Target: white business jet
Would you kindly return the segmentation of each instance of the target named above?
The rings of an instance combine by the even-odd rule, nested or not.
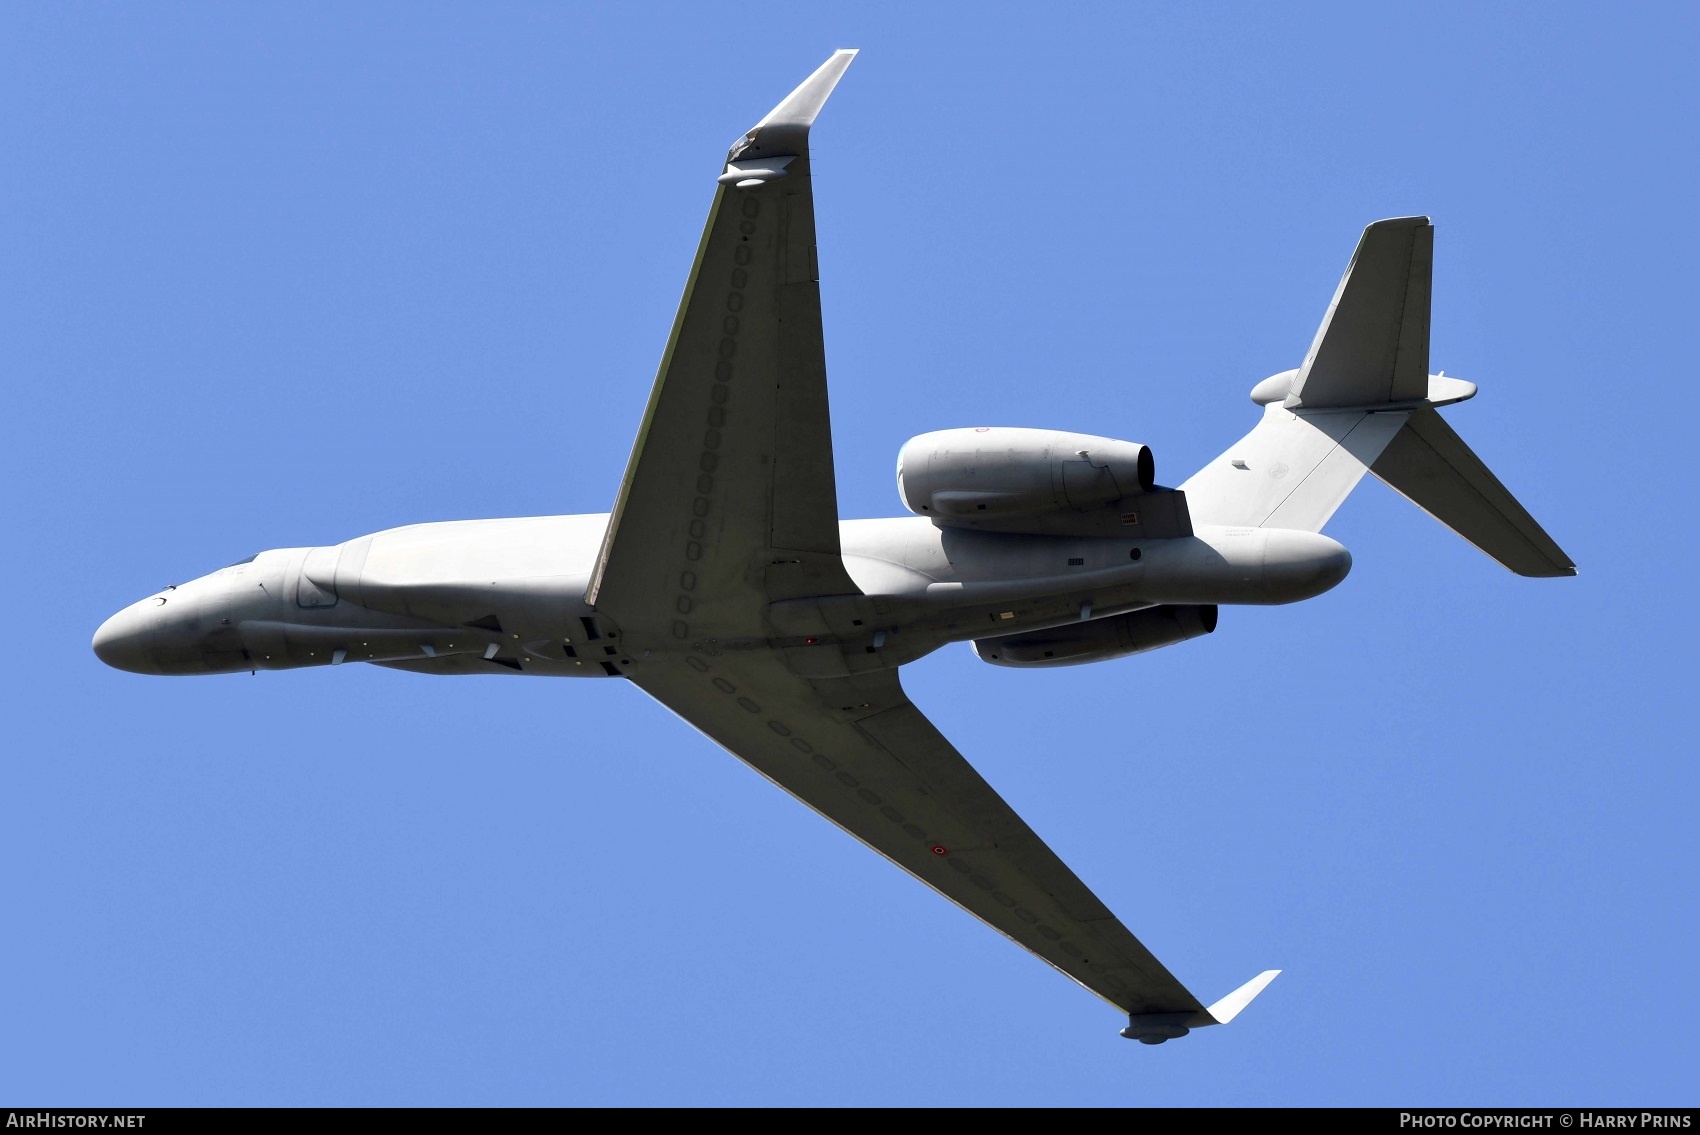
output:
[[[1177,489],[1158,486],[1147,446],[1101,437],[1026,428],[963,428],[916,436],[898,454],[897,485],[910,517],[840,521],[828,413],[808,138],[813,121],[855,54],[839,51],[731,148],[612,514],[467,521],[406,526],[327,547],[274,550],[139,601],[99,627],[93,649],[110,666],[146,674],[229,673],[363,662],[431,674],[523,674],[629,680],[818,813],[1129,1016],[1123,1035],[1152,1045],[1234,1017],[1277,973],[1269,970],[1208,1008],[1171,975],[905,697],[898,668],[950,642],[969,641],[983,661],[1006,667],[1063,666],[1118,658],[1212,633],[1220,605],[1293,603],[1327,592],[1349,572],[1348,550],[1319,532],[1367,470],[1513,571],[1526,576],[1572,576],[1574,565],[1435,411],[1474,395],[1474,384],[1428,373],[1432,228],[1425,217],[1384,220],[1367,227],[1302,365],[1257,383],[1251,395],[1263,413],[1254,429]]]

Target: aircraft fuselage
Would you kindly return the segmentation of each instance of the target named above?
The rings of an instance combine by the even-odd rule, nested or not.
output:
[[[617,677],[626,663],[618,630],[584,601],[609,518],[592,514],[422,524],[393,529],[327,547],[276,549],[153,595],[116,613],[95,634],[95,652],[111,666],[147,674],[197,674],[286,669],[361,661],[438,674],[512,673],[570,677]],[[923,516],[841,522],[843,563],[866,598],[855,600],[868,617],[844,620],[840,635],[798,634],[799,644],[846,647],[846,638],[868,639],[860,648],[895,667],[951,642],[1029,631],[1166,604],[1281,604],[1314,597],[1343,580],[1352,562],[1344,546],[1318,533],[1278,529],[1198,526],[1191,537],[1140,540],[1050,537],[941,528]],[[787,611],[775,610],[768,645],[788,638]]]

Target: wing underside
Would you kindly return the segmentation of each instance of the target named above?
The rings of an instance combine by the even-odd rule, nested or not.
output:
[[[634,671],[635,684],[776,784],[900,867],[1126,1013],[1198,1013],[1203,1007],[1040,839],[904,695],[894,671],[845,678],[806,680],[788,671],[776,655],[692,656]]]
[[[1134,938],[908,700],[877,646],[845,646],[824,613],[818,631],[797,624],[831,608],[845,627],[864,628],[854,616],[866,602],[841,563],[815,251],[808,131],[821,104],[851,59],[841,52],[732,147],[586,597],[622,639],[620,667],[634,683],[766,777],[908,872],[1124,1011],[1163,1018],[1146,1029],[1171,1029],[1169,1019],[1214,1023],[1196,999]]]
[[[587,599],[631,628],[653,617],[656,602],[668,612],[667,633],[677,641],[754,633],[766,602],[805,595],[856,593],[841,563],[816,256],[807,127],[852,56],[841,51],[734,147],[713,204],[622,485]]]

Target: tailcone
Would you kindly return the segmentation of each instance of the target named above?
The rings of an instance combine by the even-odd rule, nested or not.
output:
[[[1270,602],[1282,603],[1308,599],[1328,591],[1345,579],[1352,566],[1352,555],[1342,544],[1321,534],[1296,530],[1270,529],[1264,545],[1263,585]]]

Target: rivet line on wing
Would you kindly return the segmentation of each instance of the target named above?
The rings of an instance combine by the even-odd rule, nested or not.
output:
[[[712,509],[723,437],[721,432],[727,421],[731,379],[745,301],[744,290],[749,283],[746,267],[753,256],[747,239],[756,233],[761,199],[752,193],[742,198],[738,228],[742,238],[732,250],[735,266],[730,275],[713,369],[713,381],[709,386],[702,449],[698,461],[698,474],[684,549],[684,559],[692,564],[702,559],[708,516]],[[691,595],[699,580],[693,569],[687,566],[680,572],[675,611],[681,616],[690,615],[697,601]],[[681,641],[691,636],[691,625],[683,616],[672,623],[672,635]]]

